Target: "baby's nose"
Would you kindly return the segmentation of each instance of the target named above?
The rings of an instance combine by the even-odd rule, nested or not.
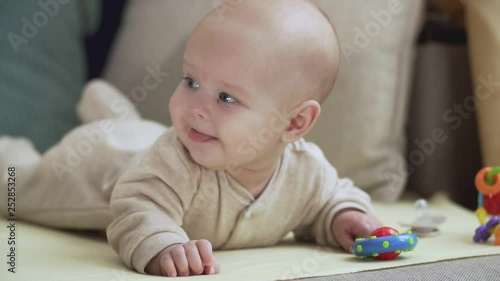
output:
[[[198,118],[207,119],[210,117],[210,103],[209,94],[197,93],[192,97],[189,107],[190,110],[193,115],[194,116]]]

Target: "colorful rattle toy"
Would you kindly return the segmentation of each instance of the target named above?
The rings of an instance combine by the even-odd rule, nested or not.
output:
[[[494,234],[496,238],[493,245],[500,245],[500,171],[500,167],[485,167],[478,172],[475,178],[475,184],[478,191],[478,207],[475,214],[481,225],[476,230],[473,239],[476,242],[487,241],[492,234]],[[488,215],[493,216],[487,221]]]
[[[372,232],[369,238],[357,238],[350,251],[355,255],[361,258],[373,257],[379,260],[391,260],[396,258],[401,252],[412,251],[418,243],[418,237],[409,231],[400,235],[396,229],[389,227],[381,227]]]

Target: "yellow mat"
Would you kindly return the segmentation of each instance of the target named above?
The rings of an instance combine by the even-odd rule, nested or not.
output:
[[[490,244],[477,244],[472,242],[472,235],[478,224],[473,213],[455,205],[442,196],[437,196],[430,203],[431,213],[446,215],[447,220],[440,228],[442,233],[439,237],[421,238],[415,251],[403,254],[395,260],[389,261],[360,260],[351,255],[338,250],[320,248],[314,245],[296,244],[287,239],[275,247],[246,250],[220,251],[215,254],[221,265],[221,274],[213,276],[201,276],[181,278],[185,280],[272,280],[331,275],[424,263],[468,257],[496,254],[500,254],[500,246],[494,246]],[[9,272],[10,265],[2,261],[0,268],[0,280],[104,280],[108,281],[149,280],[160,280],[154,277],[138,274],[124,267],[118,257],[107,244],[105,240],[96,235],[85,234],[55,230],[17,221],[15,230],[16,248],[16,273]],[[413,199],[391,205],[376,204],[377,213],[388,226],[404,231],[398,222],[409,222],[414,218]],[[2,218],[0,226],[0,252],[3,261],[8,261],[10,235],[9,222]]]

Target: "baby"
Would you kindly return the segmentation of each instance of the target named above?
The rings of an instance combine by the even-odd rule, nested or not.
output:
[[[125,173],[116,185],[110,202],[114,218],[107,231],[110,243],[128,265],[139,271],[156,275],[183,276],[191,274],[210,274],[219,272],[219,265],[212,255],[212,248],[223,249],[274,245],[291,229],[299,239],[313,239],[324,245],[340,245],[347,250],[355,237],[367,235],[381,223],[372,216],[368,196],[353,186],[350,181],[340,179],[317,147],[301,139],[315,124],[320,114],[320,104],[332,89],[338,69],[339,51],[333,28],[322,12],[308,1],[263,1],[242,1],[241,5],[220,15],[216,9],[203,19],[190,36],[184,55],[184,78],[171,98],[169,107],[174,127],[156,142],[140,167]]]
[[[319,244],[349,249],[355,237],[366,236],[382,224],[373,215],[369,197],[349,180],[339,178],[318,147],[302,139],[320,116],[321,103],[332,90],[338,70],[339,50],[334,30],[327,18],[315,5],[305,0],[247,0],[221,13],[220,6],[207,15],[192,32],[185,50],[183,68],[184,77],[171,98],[169,107],[174,127],[164,129],[152,124],[150,130],[162,133],[144,152],[134,154],[122,152],[114,146],[113,154],[109,152],[109,137],[103,141],[78,165],[78,189],[96,185],[103,192],[102,213],[80,228],[91,227],[107,227],[107,236],[110,244],[128,266],[142,273],[169,276],[181,276],[218,273],[221,267],[212,254],[213,249],[227,249],[269,246],[277,243],[291,230],[300,241],[314,241]],[[77,129],[59,144],[52,148],[42,160],[53,166],[63,154],[57,152],[70,145],[68,140],[83,138],[85,128],[96,126],[94,122]],[[133,131],[134,120],[121,120],[114,123],[139,138],[148,137]],[[47,173],[34,172],[30,183],[37,184],[48,177]],[[74,217],[57,224],[67,227],[82,222]],[[53,193],[68,199],[73,194],[61,188]],[[113,169],[121,177],[116,181],[106,180]],[[61,186],[63,172],[56,174],[60,180],[50,188]],[[117,156],[127,168],[117,170]],[[125,137],[120,142],[134,144]],[[111,208],[109,220],[106,212]],[[91,161],[98,158],[101,164]]]

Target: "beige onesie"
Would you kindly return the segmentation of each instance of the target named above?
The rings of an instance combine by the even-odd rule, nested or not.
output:
[[[193,162],[189,154],[178,140],[174,128],[169,128],[154,144],[138,167],[127,171],[121,176],[113,190],[111,198],[111,211],[114,219],[107,229],[108,241],[128,266],[142,273],[148,262],[163,249],[175,243],[184,243],[190,240],[203,239],[209,240],[215,249],[225,249],[268,246],[276,243],[292,230],[298,239],[314,240],[321,245],[338,245],[332,235],[330,229],[331,220],[337,211],[344,208],[356,208],[366,212],[372,212],[369,196],[354,186],[350,180],[338,178],[336,170],[327,161],[318,147],[311,143],[301,140],[287,146],[278,166],[268,185],[261,195],[256,199],[226,172],[209,170]]]

